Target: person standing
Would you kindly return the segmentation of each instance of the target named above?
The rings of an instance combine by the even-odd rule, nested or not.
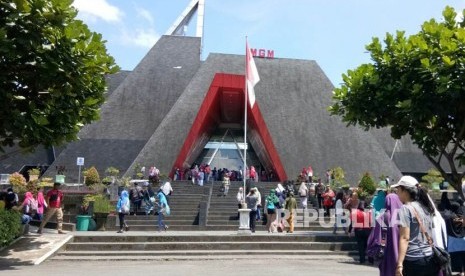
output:
[[[204,182],[205,174],[203,169],[200,169],[200,172],[198,174],[198,184],[199,186],[203,186]]]
[[[300,202],[302,210],[303,209],[307,209],[307,203],[308,191],[308,187],[307,187],[305,182],[302,182],[299,188],[298,192],[300,197]]]
[[[371,212],[365,212],[365,202],[361,201],[356,211],[352,215],[353,226],[353,229],[355,233],[355,238],[357,242],[358,251],[359,255],[359,263],[363,265],[366,261],[366,253],[368,238],[370,234],[371,221],[372,217],[371,216]]]
[[[343,209],[343,205],[342,200],[344,196],[344,193],[341,191],[339,191],[336,196],[335,213],[335,222],[333,232],[333,234],[336,234],[337,232],[338,227],[345,223],[346,222],[342,220],[342,216],[344,215]],[[342,226],[343,229],[346,234],[347,234],[347,230],[345,226]]]
[[[255,232],[256,218],[257,209],[258,199],[257,195],[255,193],[255,189],[251,189],[249,193],[246,198],[247,208],[251,210],[249,214],[249,219],[250,229],[253,234]]]
[[[325,208],[325,214],[326,216],[330,216],[330,209],[334,206],[334,202],[335,196],[334,192],[331,188],[330,185],[327,185],[325,193],[322,195],[323,199],[323,205]]]
[[[255,193],[257,197],[257,211],[256,220],[259,221],[261,220],[261,211],[262,203],[261,205],[262,199],[261,194],[258,188],[256,187],[254,188],[255,192]]]
[[[273,233],[275,229],[274,226],[274,220],[275,222],[277,216],[276,213],[276,205],[279,204],[279,200],[277,196],[276,195],[276,191],[275,189],[271,189],[269,194],[266,198],[265,203],[267,211],[267,222],[266,227],[268,231],[268,233]]]
[[[138,184],[136,181],[134,184],[134,187],[130,190],[129,194],[129,198],[131,202],[133,205],[133,211],[134,216],[136,216],[138,211],[140,210],[143,196],[142,189]]]
[[[308,183],[312,183],[313,181],[313,170],[312,166],[309,166],[307,170],[307,179]]]
[[[418,186],[418,181],[411,176],[403,176],[398,182],[390,187],[397,188],[397,193],[403,205],[399,213],[400,224],[399,245],[399,254],[396,269],[396,276],[437,276],[440,269],[433,261],[433,252],[428,240],[422,229],[431,237],[433,230],[433,223],[434,207],[430,201],[425,190]]]
[[[170,196],[172,195],[173,191],[173,189],[170,182],[168,181],[166,181],[160,188],[161,192],[162,191],[166,198],[168,204],[170,204]]]
[[[163,222],[165,213],[167,215],[171,214],[170,213],[170,209],[165,196],[161,191],[157,194],[158,200],[158,230],[160,232],[162,230],[166,231],[168,228],[168,226]]]
[[[43,188],[42,188],[38,191],[37,198],[37,202],[38,206],[36,215],[36,219],[40,221],[42,221],[45,208],[47,207],[45,199],[43,193]]]
[[[123,190],[119,199],[117,203],[116,210],[118,213],[119,220],[120,224],[120,228],[118,232],[116,233],[123,233],[123,227],[125,231],[129,231],[129,227],[126,222],[125,219],[125,214],[129,214],[130,208],[130,204],[129,195],[127,191]]]
[[[322,179],[318,179],[318,183],[315,188],[316,192],[317,200],[318,204],[319,205],[314,207],[318,207],[316,208],[321,209],[323,208],[323,196],[322,196],[324,192],[325,188],[321,180]]]
[[[286,219],[289,225],[289,230],[286,232],[289,233],[293,233],[294,231],[294,219],[295,211],[297,207],[297,203],[295,198],[293,192],[290,192],[288,197],[286,198],[285,203],[285,208],[289,213],[289,217]]]
[[[225,173],[223,177],[222,183],[223,187],[223,196],[226,197],[228,193],[230,185],[230,178],[229,173]]]
[[[399,232],[399,227],[393,223],[397,219],[397,215],[402,206],[402,204],[399,198],[396,194],[393,193],[386,196],[385,201],[385,212],[381,218],[377,220],[375,227],[373,231],[374,240],[381,244],[383,237],[383,228],[378,221],[384,222],[385,226],[386,224],[384,256],[379,265],[380,276],[393,276],[395,275],[398,256]],[[370,244],[367,246],[370,247]]]
[[[245,202],[244,194],[243,189],[243,187],[240,187],[236,196],[237,201],[238,205],[238,209],[242,209],[242,203]],[[238,210],[238,213],[237,218],[240,219],[240,214]]]
[[[63,193],[59,189],[62,183],[55,182],[53,188],[53,189],[49,191],[46,195],[46,203],[48,207],[46,212],[45,217],[41,223],[37,232],[38,234],[42,234],[43,229],[46,224],[52,216],[56,214],[57,220],[57,228],[58,234],[66,234],[62,231],[63,219],[63,212],[61,207],[63,200]]]

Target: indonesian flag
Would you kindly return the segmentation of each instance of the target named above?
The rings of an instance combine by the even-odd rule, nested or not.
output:
[[[254,87],[260,80],[256,66],[254,61],[253,56],[248,46],[248,44],[246,41],[246,77],[247,89],[248,97],[251,108],[253,108],[255,102],[255,98]]]

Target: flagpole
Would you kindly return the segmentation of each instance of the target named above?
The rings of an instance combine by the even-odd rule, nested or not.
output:
[[[243,164],[244,162],[243,171],[243,191],[244,199],[245,201],[246,192],[246,188],[247,168],[247,164],[246,160],[247,156],[247,114],[248,104],[247,100],[248,96],[248,88],[247,82],[248,70],[247,66],[248,62],[248,55],[249,55],[248,51],[247,36],[246,37],[246,45],[245,66],[245,77],[244,96],[244,100],[245,98],[244,105],[244,144],[243,142],[244,148],[244,157]]]

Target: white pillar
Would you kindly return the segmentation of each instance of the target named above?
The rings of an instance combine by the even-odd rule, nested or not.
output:
[[[238,234],[251,234],[250,227],[250,215],[251,209],[238,209],[238,211],[240,215],[240,220],[239,218],[240,223],[239,227]]]

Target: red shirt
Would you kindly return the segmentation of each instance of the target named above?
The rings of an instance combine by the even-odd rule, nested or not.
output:
[[[54,208],[61,208],[61,203],[63,200],[63,193],[59,190],[53,190],[55,189],[51,190],[47,193],[47,197],[49,200],[49,207]]]
[[[367,229],[371,228],[372,220],[372,215],[371,211],[362,211],[358,209],[354,212],[352,212],[351,216],[353,224],[353,228],[356,229]]]

